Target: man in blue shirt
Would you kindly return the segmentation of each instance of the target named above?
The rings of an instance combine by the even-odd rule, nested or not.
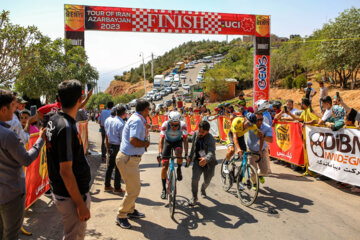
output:
[[[108,140],[108,144],[109,158],[107,166],[107,169],[105,177],[105,191],[112,191],[115,193],[121,193],[125,191],[121,189],[121,176],[119,170],[115,167],[115,175],[114,184],[115,190],[111,185],[111,178],[115,165],[115,158],[119,151],[120,146],[122,137],[122,132],[125,125],[125,121],[124,120],[127,116],[126,112],[126,108],[123,106],[119,106],[115,108],[116,116],[112,118],[112,117],[107,118],[105,126],[106,135]]]
[[[264,119],[263,114],[259,113],[256,114],[257,120],[256,124],[259,130],[260,128],[258,135],[257,135],[251,131],[249,131],[248,136],[246,143],[248,148],[250,152],[256,152],[260,154],[261,154],[261,159],[258,163],[259,157],[254,155],[249,155],[249,160],[256,170],[258,170],[258,165],[260,169],[259,177],[260,183],[264,183],[265,181],[263,176],[268,173],[268,162],[267,164],[268,152],[267,147],[268,147],[266,143],[270,143],[273,142],[273,131],[271,127],[267,124],[263,122]],[[260,149],[260,145],[259,143],[262,138],[264,142],[261,152]]]
[[[135,202],[140,192],[141,186],[140,180],[139,165],[141,157],[144,153],[146,148],[150,145],[148,138],[148,134],[146,118],[149,114],[150,110],[150,103],[143,99],[138,99],[136,105],[136,112],[127,121],[123,130],[120,151],[116,159],[116,164],[120,172],[126,186],[126,194],[121,204],[116,221],[119,226],[126,229],[132,227],[128,221],[128,218],[142,218],[146,216],[142,213],[138,212],[135,208]]]
[[[107,109],[104,109],[101,113],[99,118],[100,130],[102,138],[101,147],[102,156],[102,160],[105,161],[106,157],[105,137],[105,134],[106,136],[104,125],[106,120],[111,114],[111,110],[114,105],[114,103],[112,102],[108,102],[107,105]]]

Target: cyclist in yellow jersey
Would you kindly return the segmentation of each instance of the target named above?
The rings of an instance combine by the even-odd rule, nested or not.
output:
[[[244,151],[245,152],[247,149],[244,136],[247,132],[251,130],[256,134],[258,134],[262,132],[257,128],[256,124],[257,120],[256,115],[250,112],[248,113],[247,113],[245,117],[236,117],[233,121],[230,130],[228,134],[228,140],[229,144],[227,145],[228,151],[226,155],[226,159],[228,163],[234,154],[236,148],[236,152],[241,158]],[[224,170],[223,168],[224,173],[228,173],[228,165],[224,163]],[[260,149],[262,149],[263,143],[263,139],[260,143]]]

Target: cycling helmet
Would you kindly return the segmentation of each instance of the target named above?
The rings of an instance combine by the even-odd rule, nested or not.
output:
[[[172,122],[179,122],[181,118],[181,114],[177,111],[172,111],[171,113],[170,111],[169,117],[169,121]]]
[[[255,102],[255,107],[257,108],[257,112],[267,110],[269,109],[269,102],[266,100],[257,100],[259,101]]]
[[[246,115],[246,119],[252,124],[255,124],[257,122],[257,118],[255,114],[250,112],[249,111]]]

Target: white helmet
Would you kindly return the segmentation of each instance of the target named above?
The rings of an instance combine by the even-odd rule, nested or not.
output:
[[[171,113],[170,111],[169,117],[169,121],[172,122],[179,122],[181,118],[181,114],[177,111],[172,111]]]
[[[255,102],[255,105],[256,111],[259,111],[257,112],[267,110],[269,109],[269,102],[266,100],[259,100]]]

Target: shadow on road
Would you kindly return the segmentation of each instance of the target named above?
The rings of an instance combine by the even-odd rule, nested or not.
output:
[[[313,205],[313,201],[309,199],[291,194],[286,192],[279,192],[269,187],[264,187],[259,190],[260,195],[257,198],[255,202],[251,207],[253,209],[257,211],[272,214],[277,214],[277,210],[288,210],[293,212],[302,213],[307,213],[310,211],[303,207]]]
[[[269,176],[268,177],[272,178],[276,178],[284,180],[297,181],[310,182],[314,182],[314,180],[309,178],[297,175],[296,176],[296,171],[295,174],[278,173],[273,173]]]
[[[223,228],[227,228],[234,229],[238,228],[242,225],[248,223],[257,223],[258,221],[254,216],[235,205],[222,203],[210,197],[205,198],[214,204],[214,206],[210,207],[205,206],[200,203],[196,206],[193,207],[189,206],[189,200],[186,198],[181,196],[177,196],[177,208],[174,217],[174,221],[179,224],[178,230],[185,229],[197,229],[199,224],[204,225],[208,223],[212,223],[219,227]],[[233,223],[234,220],[230,219],[227,215],[237,218],[237,222]],[[179,214],[183,215],[177,220]]]

